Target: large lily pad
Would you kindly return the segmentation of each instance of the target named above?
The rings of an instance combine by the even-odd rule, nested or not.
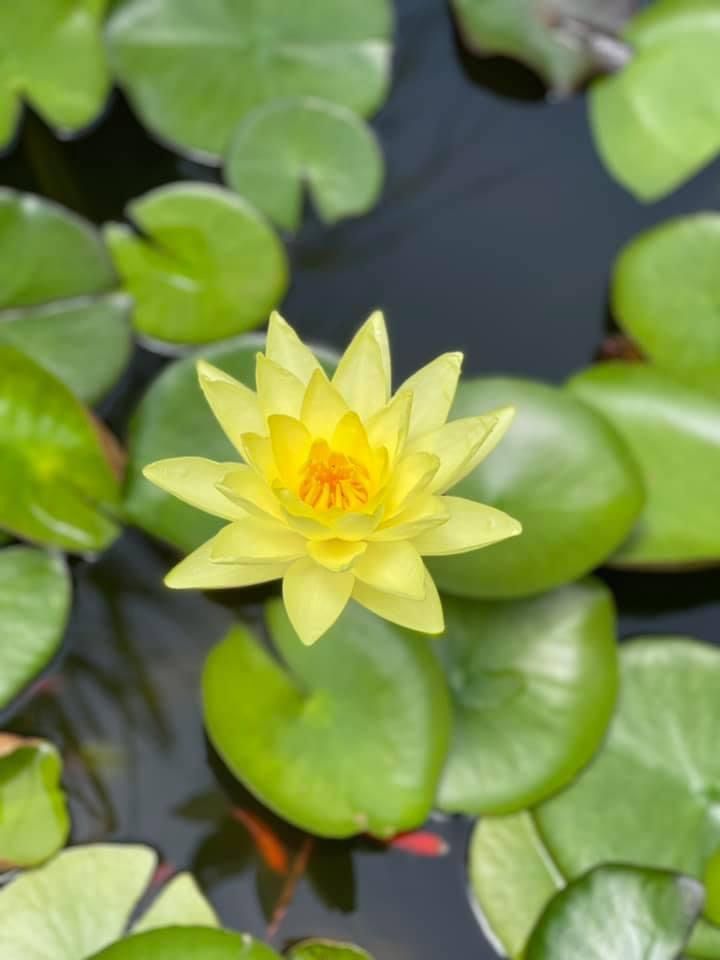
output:
[[[278,4],[273,0],[229,4],[221,0],[128,0],[112,16],[107,33],[113,69],[145,124],[163,139],[191,152],[217,156],[223,153],[239,121],[255,107],[288,96],[316,96],[344,105],[365,116],[375,111],[385,98],[389,82],[391,10],[388,0],[314,0],[311,8],[304,4]]]
[[[650,367],[639,364],[609,363],[589,369],[574,377],[569,384],[570,390],[608,420],[623,438],[642,472],[647,498],[645,507],[631,536],[611,558],[614,565],[632,567],[671,567],[694,566],[720,562],[720,516],[714,503],[720,479],[720,400],[700,393]]]
[[[271,103],[250,113],[234,135],[225,161],[225,179],[231,187],[243,195],[274,222],[288,230],[297,230],[301,220],[304,188],[308,188],[318,214],[327,223],[367,212],[377,201],[383,181],[383,162],[381,150],[371,130],[353,111],[329,102],[310,98],[298,98]]]
[[[203,683],[206,725],[211,740],[233,773],[266,805],[297,826],[326,837],[343,837],[365,832],[384,837],[419,826],[429,814],[446,752],[449,732],[449,703],[442,672],[425,640],[380,619],[352,602],[324,639],[309,650],[300,643],[280,601],[268,606],[268,623],[276,647],[288,669],[284,669],[243,627],[236,627],[208,656]]]
[[[13,347],[0,345],[0,380],[3,402],[0,406],[0,526],[22,538],[82,553],[105,548],[119,531],[105,511],[112,509],[118,498],[118,482],[107,460],[97,431],[87,412],[67,387]]]
[[[106,240],[127,291],[135,298],[134,324],[139,332],[152,339],[172,343],[205,343],[226,338],[264,323],[273,307],[282,299],[289,279],[284,249],[272,229],[246,201],[229,191],[211,185],[179,183],[161,187],[130,203],[128,216],[142,232],[141,236],[126,225],[112,224],[105,228]]]
[[[720,149],[720,80],[717,73],[717,64],[720,57],[720,30],[716,0],[656,0],[632,20],[624,35],[635,51],[633,59],[622,71],[598,81],[591,91],[591,119],[597,146],[609,170],[616,179],[642,200],[655,200],[672,191],[713,159]]]
[[[174,927],[134,935],[118,942],[95,955],[91,960],[181,960],[257,960],[280,960],[273,950],[252,938],[228,931],[189,927],[185,928]]]
[[[342,944],[324,940],[314,940],[301,943],[290,949],[287,955],[287,960],[372,960],[369,954],[357,947],[347,944]]]
[[[109,91],[110,83],[100,29],[105,7],[105,0],[30,0],[30,4],[4,3],[0,11],[0,147],[7,145],[12,138],[18,123],[22,101],[26,101],[61,133],[75,131],[89,124],[101,111]]]
[[[564,787],[592,757],[600,743],[613,712],[617,686],[617,662],[614,609],[610,592],[598,582],[586,581],[529,600],[489,602],[445,598],[446,634],[435,645],[446,671],[454,705],[453,741],[437,798],[442,809],[455,812],[498,814],[521,810]]]
[[[609,957],[625,960],[676,960],[688,939],[703,902],[703,888],[697,881],[670,873],[623,866],[609,866],[599,868],[573,882],[552,900],[531,937],[526,956],[530,960],[602,960]]]
[[[61,849],[68,836],[70,825],[66,801],[60,782],[62,763],[57,750],[49,743],[37,740],[27,740],[7,734],[0,734],[0,870],[15,867],[29,867],[44,861]]]
[[[655,365],[696,387],[701,386],[717,394],[720,390],[720,279],[717,266],[720,261],[720,216],[708,213],[675,219],[641,235],[626,247],[616,263],[612,295],[614,313],[621,326],[638,344]]]
[[[68,618],[71,596],[71,587],[66,565],[60,557],[29,547],[15,546],[0,550],[0,647],[0,709],[6,706],[50,661],[60,646]]]
[[[509,432],[494,453],[453,490],[459,495],[490,504],[519,519],[523,526],[523,536],[462,556],[434,559],[429,565],[440,587],[449,593],[484,598],[521,596],[542,592],[585,575],[605,560],[626,538],[643,504],[643,490],[639,472],[614,430],[600,417],[566,391],[539,383],[513,378],[482,378],[461,383],[452,416],[462,417],[508,405],[517,407],[517,415]]]

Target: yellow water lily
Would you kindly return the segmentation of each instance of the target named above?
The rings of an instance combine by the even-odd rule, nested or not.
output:
[[[301,641],[311,645],[333,625],[351,598],[382,617],[414,630],[437,635],[445,628],[438,591],[421,557],[465,553],[521,533],[520,524],[502,511],[446,493],[492,451],[510,425],[515,410],[507,407],[482,415],[447,422],[462,364],[462,353],[445,353],[415,373],[392,395],[390,349],[383,315],[376,311],[359,330],[329,379],[312,352],[276,312],[270,319],[265,353],[257,354],[256,392],[203,360],[197,366],[200,385],[217,420],[244,462],[218,462],[188,456],[160,461],[145,467],[145,477],[177,498],[229,522],[220,532],[177,565],[165,579],[170,588],[226,588],[247,586],[282,578],[284,604]]]

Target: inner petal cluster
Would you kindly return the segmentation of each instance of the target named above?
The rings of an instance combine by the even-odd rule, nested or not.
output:
[[[301,470],[301,480],[298,491],[300,499],[317,510],[326,510],[334,508],[350,511],[363,508],[369,501],[370,473],[358,459],[332,449],[326,440],[320,439],[313,442],[307,461]]]

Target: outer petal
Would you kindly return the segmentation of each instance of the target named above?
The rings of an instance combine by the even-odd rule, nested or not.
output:
[[[519,522],[503,512],[489,506],[468,499],[445,496],[443,502],[450,512],[447,522],[424,533],[414,540],[414,545],[422,555],[448,555],[468,552],[520,534],[523,528]]]
[[[370,542],[366,551],[354,565],[353,571],[357,579],[367,585],[381,591],[410,599],[419,600],[424,598],[426,586],[426,570],[417,549],[406,540],[391,542]]]
[[[312,644],[334,624],[347,604],[353,589],[354,577],[351,572],[332,572],[319,565],[312,559],[306,558],[295,562],[288,570],[283,580],[283,598],[289,618],[302,642],[307,645]]]
[[[256,360],[256,381],[259,403],[266,418],[276,414],[280,414],[292,417],[299,417],[302,405],[305,388],[302,382],[292,373],[267,358],[263,354],[259,353]]]
[[[320,366],[316,358],[310,349],[304,345],[294,330],[276,310],[271,314],[268,326],[266,346],[266,357],[279,366],[291,372],[304,384],[308,383],[312,375]]]
[[[338,390],[330,383],[324,371],[317,369],[312,375],[305,392],[302,404],[300,418],[314,437],[321,437],[329,441],[338,423],[348,411],[348,407]]]
[[[414,437],[435,430],[445,423],[453,403],[462,367],[463,353],[453,352],[441,355],[408,378],[398,392],[405,390],[412,391],[414,399],[409,431],[409,436]]]
[[[409,499],[426,490],[437,473],[440,466],[440,460],[436,455],[422,452],[417,452],[403,457],[396,466],[389,483],[386,494],[386,506],[387,516],[391,517],[401,510]]]
[[[364,324],[353,339],[339,362],[332,381],[351,409],[356,411],[365,422],[388,402],[390,393],[389,354],[385,324],[381,313],[375,312]]]
[[[250,563],[288,563],[306,554],[306,540],[279,522],[262,520],[256,517],[246,517],[223,528],[213,540],[211,551],[211,560],[221,564]]]
[[[370,418],[367,425],[368,438],[373,447],[385,447],[392,462],[401,453],[407,439],[413,404],[413,396],[410,391],[402,390],[396,394],[388,404]]]
[[[308,554],[320,565],[332,571],[339,572],[351,569],[356,560],[366,551],[367,544],[361,541],[351,542],[335,539],[320,541],[309,541],[307,545]]]
[[[287,569],[288,564],[217,564],[210,559],[215,537],[205,543],[183,560],[169,572],[165,579],[166,586],[176,589],[224,589],[248,586],[281,578]]]
[[[412,503],[406,508],[387,521],[372,534],[373,541],[389,541],[413,539],[426,531],[445,523],[448,517],[448,511],[444,504],[445,498],[428,494],[413,499]]]
[[[147,465],[143,470],[143,475],[155,485],[190,505],[222,518],[233,520],[245,515],[245,510],[230,500],[216,488],[230,470],[237,470],[240,465],[229,463],[221,463],[198,457],[182,457],[163,460]]]
[[[307,462],[310,450],[312,439],[306,427],[298,420],[288,416],[280,415],[274,415],[269,418],[268,424],[276,467],[279,474],[288,487],[295,489],[298,483],[301,469]]]
[[[284,516],[280,503],[266,480],[253,468],[243,465],[236,465],[231,471],[227,473],[217,485],[217,490],[232,502],[240,506],[243,510],[261,517],[269,515],[281,520]]]
[[[245,452],[246,459],[253,469],[270,484],[277,478],[278,472],[275,464],[275,460],[271,438],[251,433],[242,435],[241,439]]]
[[[500,442],[512,424],[516,412],[514,407],[505,407],[497,410],[488,415],[494,417],[496,421],[490,431],[466,466],[463,472],[453,480],[452,486],[473,470],[485,459],[489,456]]]
[[[423,600],[410,600],[376,590],[357,580],[353,592],[353,599],[383,618],[407,628],[428,634],[441,634],[444,630],[444,619],[441,602],[433,580],[426,572],[425,595]]]
[[[242,435],[246,433],[265,433],[265,420],[256,393],[223,371],[202,360],[197,362],[197,370],[199,383],[207,401],[224,432],[239,452],[244,455]]]

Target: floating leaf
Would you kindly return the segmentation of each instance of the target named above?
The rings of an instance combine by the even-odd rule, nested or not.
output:
[[[302,646],[279,601],[268,606],[268,620],[272,636],[289,673],[243,628],[237,627],[209,654],[203,682],[206,725],[211,741],[232,771],[262,802],[294,824],[322,836],[341,837],[367,832],[384,837],[419,826],[429,814],[447,747],[450,710],[442,673],[425,639],[394,626],[352,603],[322,641],[309,649]]]
[[[720,514],[715,508],[716,492],[720,483],[720,400],[702,394],[647,366],[637,364],[607,363],[587,370],[574,377],[568,385],[574,393],[608,420],[623,438],[642,472],[647,495],[646,505],[631,536],[612,557],[613,565],[629,567],[671,567],[694,566],[720,561]]]
[[[367,212],[377,201],[383,181],[383,159],[378,143],[371,130],[352,110],[324,101],[308,98],[274,102],[259,108],[247,116],[232,139],[225,163],[225,179],[230,186],[244,196],[274,222],[288,230],[296,230],[301,222],[304,187],[308,188],[319,215],[327,223]]]
[[[205,343],[226,338],[264,323],[273,307],[283,298],[289,278],[284,248],[270,227],[246,201],[229,191],[212,185],[179,183],[161,187],[130,203],[127,215],[143,233],[138,235],[128,226],[113,223],[105,228],[106,240],[126,288],[135,300],[134,322],[138,331],[150,338],[171,343]]]
[[[701,918],[695,928],[688,944],[684,952],[685,957],[695,960],[720,960],[720,929]]]
[[[26,101],[61,133],[75,131],[91,123],[101,111],[109,91],[110,83],[100,29],[105,7],[103,0],[31,0],[30,5],[5,2],[0,10],[0,147],[6,146],[12,138],[19,121],[22,102]]]
[[[3,469],[0,478],[0,525],[20,537],[77,552],[95,551],[106,547],[117,535],[117,526],[103,511],[112,508],[118,499],[118,482],[105,457],[97,431],[85,409],[65,386],[13,347],[0,345],[0,379],[3,401],[0,405],[0,461]]]
[[[621,866],[600,867],[575,881],[554,897],[530,939],[526,956],[528,960],[603,960],[610,957],[626,960],[676,960],[688,938],[702,906],[704,893],[700,884],[689,878],[652,870]]]
[[[357,947],[351,945],[322,940],[313,940],[301,943],[292,948],[287,955],[287,960],[372,960],[369,954]]]
[[[312,7],[264,0],[250,4],[229,4],[221,0],[128,0],[112,16],[107,33],[113,69],[145,124],[163,139],[195,154],[222,155],[238,123],[254,108],[280,98],[292,96],[315,96],[341,104],[365,116],[374,112],[385,98],[389,81],[392,17],[388,0],[314,0]]]
[[[639,236],[622,251],[615,268],[612,299],[615,316],[622,327],[658,367],[696,387],[701,385],[718,394],[720,390],[720,329],[717,304],[720,297],[720,275],[717,268],[720,261],[720,215],[702,214],[672,220]]]
[[[452,415],[459,418],[511,404],[517,408],[517,416],[499,448],[453,490],[454,494],[487,503],[516,517],[523,525],[523,535],[481,551],[434,560],[428,564],[441,589],[454,594],[478,597],[512,597],[542,592],[585,575],[605,560],[626,538],[642,506],[643,494],[639,471],[616,434],[604,420],[564,390],[526,380],[506,378],[484,378],[461,382]]]
[[[0,870],[15,867],[28,867],[40,863],[55,854],[65,844],[70,828],[69,817],[65,797],[60,784],[62,765],[60,757],[54,746],[44,741],[24,739],[6,734],[0,734]]]
[[[442,778],[438,798],[442,810],[470,813],[506,813],[526,808],[565,786],[594,755],[613,713],[617,687],[617,662],[614,609],[610,592],[598,582],[588,581],[564,587],[534,599],[516,601],[482,602],[445,598],[446,634],[434,645],[444,664],[454,704],[454,720],[450,754]]]
[[[625,33],[625,38],[634,48],[634,57],[624,69],[597,82],[591,90],[591,120],[597,147],[611,174],[641,200],[656,200],[671,192],[712,160],[720,149],[720,84],[717,73],[717,64],[720,57],[720,30],[716,0],[657,0],[632,20]]]
[[[191,875],[184,873],[177,875],[170,880],[133,928],[133,932],[142,933],[160,928],[176,925],[181,922],[184,926],[215,927],[219,924],[214,910],[199,889],[195,880]]]
[[[249,937],[227,931],[188,927],[182,928],[174,927],[135,935],[118,942],[90,958],[90,960],[181,960],[257,960],[279,960],[278,955],[271,949]]]

